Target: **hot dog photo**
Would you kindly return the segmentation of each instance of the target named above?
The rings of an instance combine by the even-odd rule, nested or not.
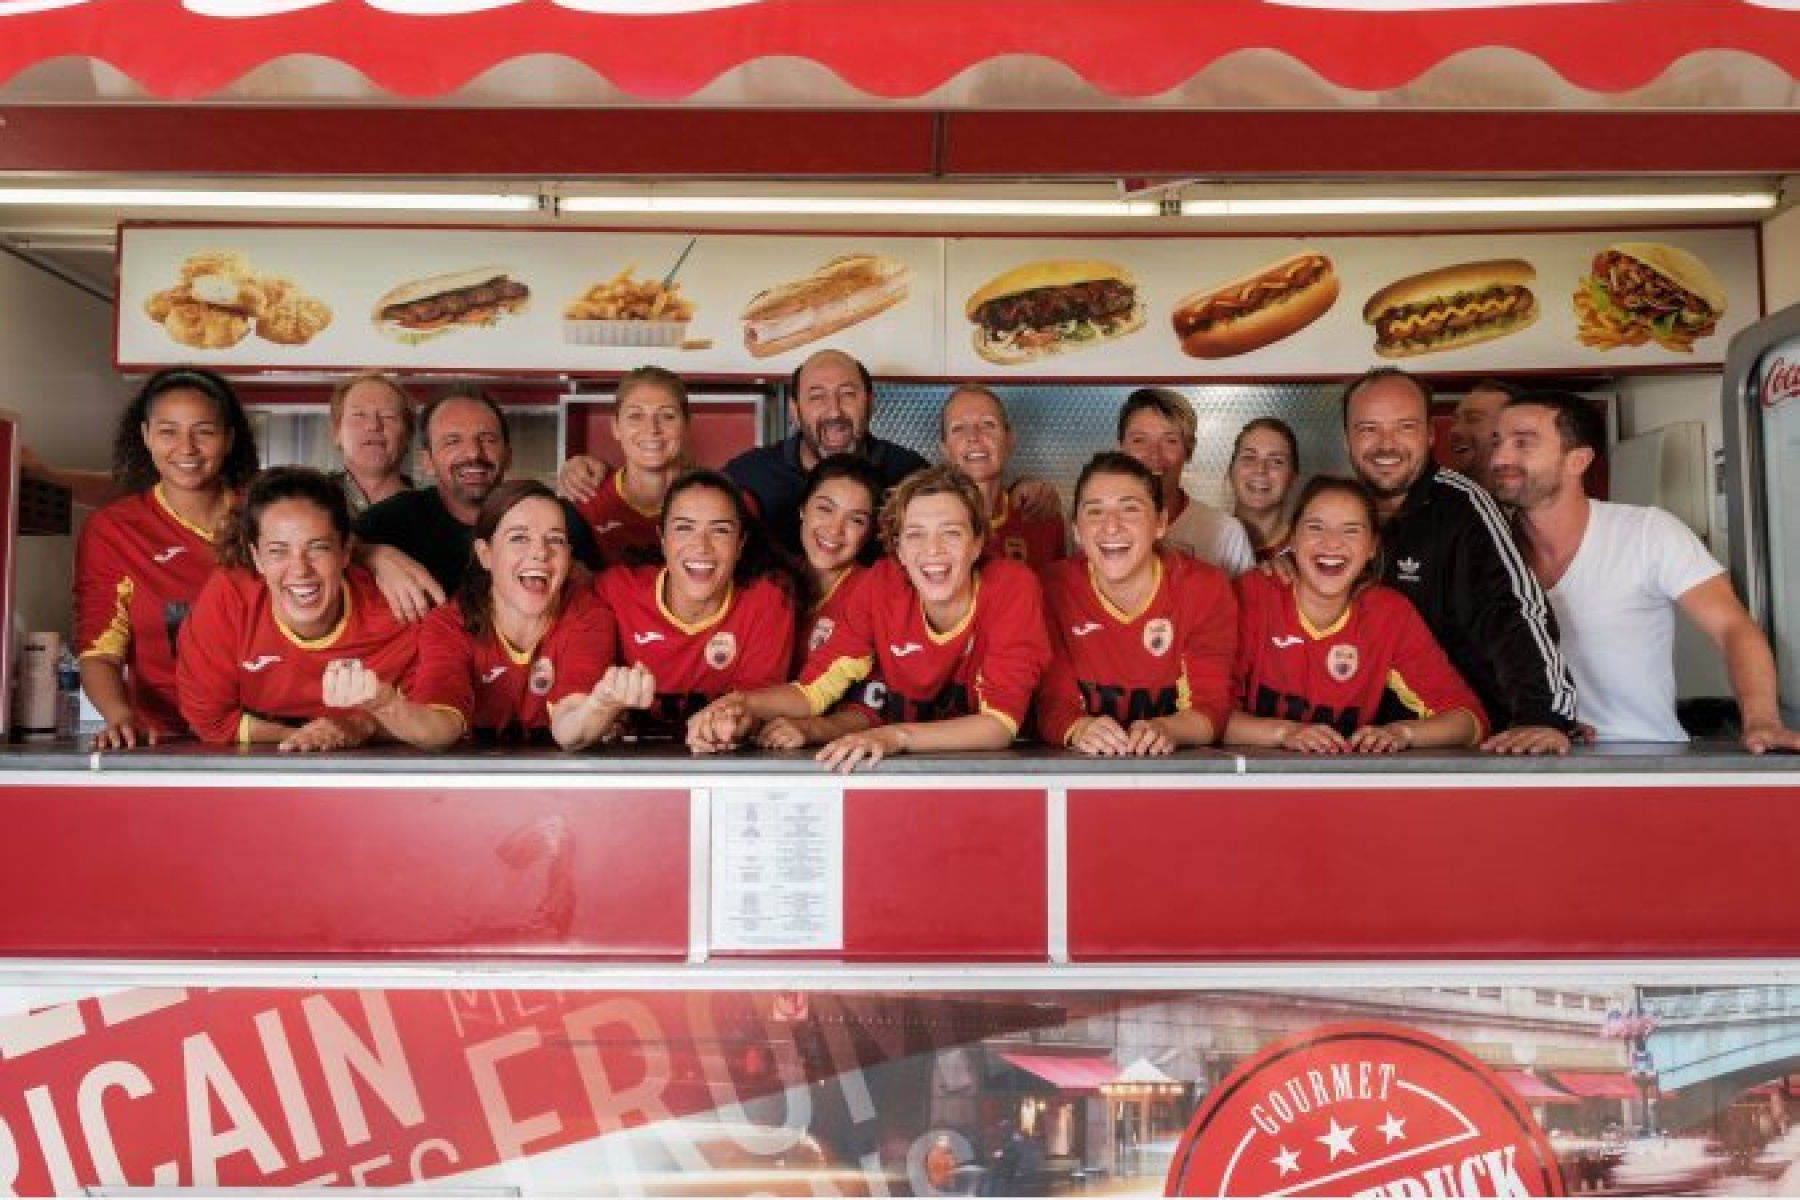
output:
[[[1455,350],[1509,336],[1535,324],[1541,309],[1528,285],[1536,278],[1536,269],[1526,260],[1513,258],[1455,264],[1398,279],[1371,295],[1363,307],[1363,320],[1376,329],[1375,353],[1386,358],[1402,358]]]
[[[1621,242],[1608,247],[1595,257],[1590,274],[1582,279],[1573,297],[1581,344],[1605,351],[1655,342],[1659,347],[1679,353],[1692,353],[1695,341],[1713,334],[1728,305],[1724,287],[1706,263],[1687,249],[1656,242]]]
[[[776,285],[754,295],[742,311],[744,346],[755,358],[767,358],[789,351],[885,312],[907,298],[910,291],[911,267],[891,256],[864,253],[840,256],[823,264],[808,275]]]
[[[1323,316],[1338,299],[1341,285],[1332,260],[1320,252],[1301,251],[1221,285],[1191,293],[1176,303],[1171,314],[1174,331],[1184,353],[1194,358],[1215,359],[1242,355],[1295,334]]]
[[[507,267],[489,266],[429,277],[395,286],[376,302],[371,316],[374,326],[383,336],[406,345],[419,345],[456,330],[492,326],[507,316],[523,312],[529,304],[530,290],[524,282],[511,278]]]
[[[1022,264],[995,277],[968,298],[964,313],[975,326],[972,345],[981,358],[1000,365],[1020,365],[1052,355],[1087,349],[1128,336],[1144,326],[1145,309],[1133,274],[1115,263],[1095,260],[1049,260]]]

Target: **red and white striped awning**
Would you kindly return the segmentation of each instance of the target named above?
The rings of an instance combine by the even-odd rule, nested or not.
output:
[[[0,0],[0,98],[45,101],[152,98],[319,102],[376,98],[473,100],[515,104],[591,101],[722,105],[904,103],[975,107],[1142,106],[1242,108],[1342,106],[1747,109],[1800,109],[1800,0],[989,0],[985,5],[923,0]]]

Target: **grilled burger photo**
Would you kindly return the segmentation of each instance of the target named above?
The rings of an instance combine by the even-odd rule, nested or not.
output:
[[[1534,324],[1541,310],[1527,285],[1535,279],[1535,268],[1522,259],[1504,259],[1455,264],[1397,280],[1370,296],[1363,309],[1363,320],[1376,328],[1375,352],[1383,357],[1397,358],[1444,352],[1509,336]]]
[[[376,304],[371,317],[378,333],[407,345],[419,345],[455,329],[493,325],[503,317],[526,310],[531,292],[525,283],[510,278],[505,267],[482,267],[405,283],[387,292]]]
[[[965,314],[974,325],[973,342],[976,352],[987,361],[1002,365],[1018,365],[1055,354],[1090,348],[1128,335],[1143,327],[1145,314],[1133,275],[1115,263],[1086,260],[1055,260],[1027,263],[999,275],[968,298]]]
[[[1603,350],[1654,343],[1677,353],[1692,353],[1695,341],[1713,334],[1726,310],[1726,293],[1720,281],[1699,257],[1682,248],[1655,242],[1627,242],[1611,245],[1594,258],[1591,274],[1583,278],[1573,297],[1580,343]]]
[[[1307,251],[1292,255],[1215,288],[1194,292],[1177,302],[1171,313],[1174,330],[1185,353],[1195,358],[1212,359],[1241,355],[1292,335],[1323,316],[1337,300],[1341,287],[1332,261],[1322,253]]]

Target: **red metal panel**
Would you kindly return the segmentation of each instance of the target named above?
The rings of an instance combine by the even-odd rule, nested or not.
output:
[[[511,790],[462,788],[270,788],[247,781],[245,787],[8,787],[0,791],[0,823],[7,832],[0,858],[0,955],[213,956],[427,954],[682,957],[687,948],[689,797],[686,791]]]
[[[892,959],[1043,959],[1047,951],[1046,846],[1045,792],[1041,789],[978,791],[943,786],[928,790],[846,790],[844,797],[844,936],[846,957]]]
[[[1792,847],[1800,842],[1800,787],[1678,789],[1572,788],[1544,775],[1519,775],[1517,787],[1369,789],[1070,790],[1069,795],[1069,943],[1075,959],[1383,957],[1721,956],[1800,953],[1800,919],[1769,888],[1792,872]]]

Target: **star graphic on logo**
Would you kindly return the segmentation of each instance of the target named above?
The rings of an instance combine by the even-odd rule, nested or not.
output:
[[[1342,1153],[1354,1156],[1357,1152],[1352,1141],[1357,1127],[1341,1127],[1332,1117],[1328,1134],[1315,1138],[1330,1150],[1330,1161],[1334,1162]]]
[[[1270,1160],[1271,1164],[1277,1167],[1282,1178],[1291,1173],[1299,1173],[1299,1154],[1282,1145],[1278,1155]]]
[[[1387,1143],[1391,1144],[1396,1141],[1405,1139],[1405,1120],[1389,1113],[1379,1128],[1386,1138]]]

